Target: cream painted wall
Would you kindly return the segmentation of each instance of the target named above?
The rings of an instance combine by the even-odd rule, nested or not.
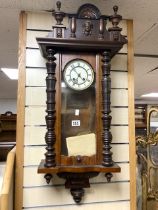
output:
[[[16,99],[0,99],[0,114],[4,114],[6,111],[10,111],[14,113],[15,115],[17,111],[16,109],[17,101]]]

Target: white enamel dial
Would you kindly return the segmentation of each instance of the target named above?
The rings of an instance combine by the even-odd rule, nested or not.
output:
[[[93,83],[94,77],[94,72],[90,64],[85,61],[80,59],[75,59],[77,60],[73,60],[66,65],[64,71],[64,80],[67,85],[71,88],[75,90],[82,90],[86,89]]]

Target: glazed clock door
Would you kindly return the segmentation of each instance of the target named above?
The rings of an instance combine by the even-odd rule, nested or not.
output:
[[[67,156],[96,156],[97,140],[97,118],[96,113],[97,109],[96,102],[97,95],[96,90],[96,86],[98,82],[96,79],[96,74],[98,73],[96,70],[96,55],[92,54],[73,54],[61,54],[61,117],[61,154]]]

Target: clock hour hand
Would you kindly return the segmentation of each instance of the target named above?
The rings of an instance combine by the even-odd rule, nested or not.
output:
[[[78,78],[82,79],[82,81],[85,81],[85,78],[82,78],[80,72],[78,75]]]
[[[72,78],[73,82],[77,84],[78,82],[78,78]]]

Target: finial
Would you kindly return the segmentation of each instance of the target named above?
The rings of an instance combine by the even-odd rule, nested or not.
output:
[[[57,0],[56,5],[59,12],[61,8],[61,2],[59,1],[58,2]]]
[[[116,4],[114,7],[113,5],[113,10],[115,15],[117,15],[118,10],[118,6]]]
[[[122,18],[122,16],[118,14],[117,15],[118,10],[118,6],[115,5],[113,8],[114,13],[111,17],[110,15],[110,18],[109,18],[113,25],[113,27],[118,27],[118,25],[120,21]]]
[[[109,19],[112,23],[113,26],[108,29],[108,31],[112,32],[112,34],[111,39],[115,41],[119,40],[120,33],[122,29],[118,26],[120,21],[122,20],[122,16],[118,14],[117,15],[118,10],[118,6],[115,5],[113,8],[114,13],[113,15],[109,17]]]
[[[44,178],[46,179],[47,184],[49,184],[51,179],[52,179],[53,176],[50,174],[45,174]]]
[[[107,182],[111,182],[111,178],[113,177],[112,173],[108,172],[110,173],[106,173],[105,176],[107,178]]]
[[[65,18],[65,13],[60,10],[61,8],[61,2],[59,1],[56,2],[57,10],[58,11],[53,12],[53,16],[54,15],[57,22],[56,25],[64,25],[62,23],[64,16]]]

